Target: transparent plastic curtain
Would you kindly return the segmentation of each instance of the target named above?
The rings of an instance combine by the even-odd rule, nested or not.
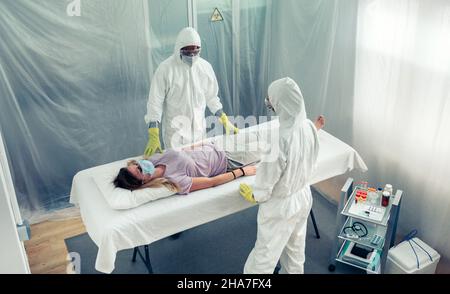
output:
[[[358,4],[357,0],[321,0],[317,1],[301,0],[283,0],[281,1],[271,1],[272,5],[270,32],[268,37],[269,53],[268,78],[269,82],[284,76],[290,76],[298,83],[303,93],[308,117],[313,121],[319,114],[324,114],[327,119],[326,130],[350,144],[352,137],[352,123],[355,52],[356,21]]]
[[[67,16],[66,9],[69,1],[50,0],[42,1],[0,1],[0,105],[1,109],[0,124],[5,140],[19,203],[26,217],[68,205],[68,196],[73,176],[81,170],[141,153],[147,139],[146,127],[143,121],[152,73],[161,62],[173,53],[173,45],[180,29],[188,25],[188,1],[128,0],[81,0],[81,16]],[[351,117],[346,114],[352,109],[354,42],[356,1],[241,0],[199,1],[196,2],[197,27],[203,42],[202,56],[212,64],[219,82],[219,94],[225,111],[232,116],[265,115],[264,98],[271,80],[290,75],[302,87],[310,118],[322,113],[328,117],[327,129],[344,139],[351,138]],[[217,6],[225,20],[211,23],[210,17]]]
[[[268,81],[268,75],[269,49],[271,46],[278,47],[269,40],[272,33],[272,23],[271,19],[272,3],[279,1],[261,0],[242,0],[237,3],[239,3],[239,42],[237,47],[238,55],[238,71],[239,75],[236,84],[238,87],[236,109],[238,114],[245,117],[252,116],[257,117],[259,122],[259,116],[263,116],[268,115],[264,104],[264,100],[267,95]]]
[[[270,10],[270,0],[242,0],[238,1],[226,0],[215,1],[197,0],[196,10],[198,30],[203,42],[202,57],[211,63],[215,71],[219,85],[219,93],[225,112],[231,116],[240,116],[244,117],[265,115],[264,100],[267,89],[267,67],[268,57],[266,49],[268,45],[266,34],[270,32],[270,23],[267,16]],[[216,7],[223,17],[222,21],[212,22],[211,17]]]
[[[149,41],[151,61],[149,70],[151,75],[160,63],[169,57],[174,54],[174,47],[178,34],[183,28],[188,26],[188,1],[186,0],[171,1],[159,0],[144,0],[145,8],[148,12],[146,27],[149,29]]]
[[[234,111],[233,106],[233,44],[234,40],[233,35],[233,21],[232,0],[218,0],[214,1],[204,0],[197,0],[195,9],[197,20],[197,29],[202,41],[202,48],[201,57],[210,62],[215,72],[219,86],[219,95],[225,112],[230,116],[237,115]],[[223,17],[223,21],[212,22],[211,17],[216,7]]]
[[[254,116],[266,115],[264,102],[270,82],[281,77],[289,76],[296,80],[302,88],[311,117],[324,113],[331,122],[327,128],[347,141],[351,139],[352,122],[353,94],[357,0],[344,1],[340,0],[329,1],[289,0],[276,1],[270,0],[242,0],[238,1],[224,0],[217,1],[197,0],[198,30],[203,42],[202,56],[212,64],[217,76],[224,110],[231,115]],[[219,8],[224,20],[219,22],[211,22],[210,18],[215,8]]]
[[[46,211],[67,206],[72,177],[80,170],[141,153],[146,141],[146,127],[143,120],[149,85],[148,49],[146,44],[143,7],[142,0],[97,0],[81,1],[80,16],[68,16],[66,7],[71,1],[49,0],[41,1],[19,0],[0,0],[0,126],[4,137],[17,197],[24,217],[33,219]]]

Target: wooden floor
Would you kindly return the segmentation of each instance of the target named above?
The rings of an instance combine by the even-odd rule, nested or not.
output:
[[[65,244],[64,239],[84,233],[86,230],[82,221],[80,218],[61,221],[47,221],[37,224],[31,226],[31,240],[25,242],[25,246],[31,271],[34,274],[64,274],[68,273],[68,265],[69,261],[67,259],[68,252]]]

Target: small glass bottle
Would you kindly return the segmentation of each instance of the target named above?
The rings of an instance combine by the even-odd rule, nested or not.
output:
[[[390,194],[391,196],[390,192],[386,191],[384,191],[382,195],[382,203],[381,201],[382,206],[387,207],[389,204]]]
[[[377,196],[378,194],[377,198],[377,202],[376,204],[380,205],[380,202],[382,198],[383,189],[380,187],[377,189]]]
[[[364,190],[367,190],[368,188],[368,182],[366,181],[361,181],[358,183],[360,188]]]
[[[367,197],[368,201],[372,204],[375,204],[377,200],[378,196],[378,194],[377,194],[375,189],[373,188],[368,188],[368,192]]]
[[[368,189],[368,182],[367,181],[363,181],[363,187],[364,189]]]

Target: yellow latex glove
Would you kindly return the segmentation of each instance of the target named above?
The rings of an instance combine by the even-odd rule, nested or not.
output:
[[[219,120],[224,127],[225,129],[226,135],[229,135],[232,130],[234,134],[237,134],[239,130],[239,129],[232,124],[229,120],[226,114],[225,113],[221,113],[223,114],[219,117]]]
[[[244,183],[241,183],[240,186],[240,193],[243,198],[249,202],[254,204],[257,203],[255,199],[254,200],[253,192],[251,186],[248,185]]]
[[[157,152],[162,153],[162,151],[159,136],[159,128],[150,128],[148,129],[149,139],[144,154],[145,157],[149,157],[153,155],[153,154]]]

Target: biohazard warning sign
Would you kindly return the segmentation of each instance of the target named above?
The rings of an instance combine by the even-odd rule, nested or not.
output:
[[[213,13],[211,17],[211,21],[213,22],[222,21],[224,20],[223,17],[218,8],[215,8]]]

